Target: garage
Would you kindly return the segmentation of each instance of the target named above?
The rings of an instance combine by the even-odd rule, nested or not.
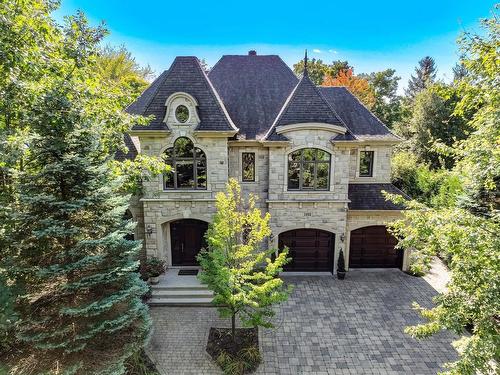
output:
[[[291,262],[284,266],[284,271],[293,272],[333,272],[333,266],[334,242],[335,234],[326,231],[315,229],[298,229],[285,232],[279,235],[279,248],[283,249],[286,245],[289,249],[289,255],[292,259]]]
[[[385,226],[370,226],[351,231],[349,258],[349,268],[402,268],[403,252],[395,248],[397,241],[387,230]]]

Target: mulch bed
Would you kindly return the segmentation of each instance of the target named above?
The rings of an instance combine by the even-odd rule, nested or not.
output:
[[[218,359],[221,354],[226,354],[237,360],[242,360],[248,363],[249,369],[243,372],[248,373],[253,372],[257,367],[260,360],[260,354],[258,360],[251,364],[242,357],[241,353],[249,349],[253,349],[258,353],[258,328],[238,328],[236,331],[236,337],[235,342],[233,342],[230,328],[216,328],[212,327],[210,330],[206,350],[210,355],[214,361],[218,363]]]

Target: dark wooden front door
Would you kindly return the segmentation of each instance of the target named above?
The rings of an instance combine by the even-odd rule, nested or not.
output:
[[[402,264],[403,252],[395,248],[397,241],[387,230],[385,226],[369,226],[352,231],[350,239],[349,267],[354,268],[401,268]]]
[[[170,223],[171,248],[172,250],[172,266],[197,266],[198,264],[196,258],[201,248],[207,247],[206,246],[204,235],[208,227],[208,223],[199,220],[189,219],[183,219]]]
[[[286,245],[289,249],[289,257],[292,258],[291,262],[284,266],[284,271],[307,272],[332,272],[333,268],[334,234],[326,231],[314,229],[298,229],[279,234],[279,248],[283,249]]]

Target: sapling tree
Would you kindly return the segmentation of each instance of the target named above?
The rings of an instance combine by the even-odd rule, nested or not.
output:
[[[206,235],[208,245],[208,249],[202,251],[198,257],[202,270],[199,277],[214,293],[213,303],[217,306],[221,317],[231,317],[232,334],[233,342],[236,337],[236,320],[238,316],[245,326],[254,326],[272,327],[271,319],[274,315],[272,306],[277,303],[285,301],[288,297],[290,290],[278,276],[283,266],[288,260],[288,249],[284,249],[273,259],[277,249],[270,249],[264,250],[263,241],[270,236],[271,232],[269,225],[270,213],[262,215],[261,211],[255,207],[255,197],[251,194],[247,200],[242,197],[240,186],[235,179],[231,179],[228,184],[226,193],[217,193],[216,204],[217,211]]]

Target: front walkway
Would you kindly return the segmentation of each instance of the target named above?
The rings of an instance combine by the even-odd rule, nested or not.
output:
[[[419,315],[411,309],[411,302],[416,301],[425,306],[430,306],[432,297],[437,293],[424,279],[407,275],[398,270],[371,271],[351,270],[343,281],[330,277],[289,277],[285,279],[295,285],[295,290],[289,300],[279,308],[275,320],[276,330],[260,330],[260,342],[264,360],[256,374],[436,374],[441,364],[456,359],[456,353],[449,343],[454,337],[449,333],[442,333],[422,341],[414,340],[403,332],[405,326],[422,321]],[[220,321],[214,308],[155,307],[151,309],[154,322],[154,332],[148,352],[162,374],[221,374],[205,352],[205,348],[208,331],[211,326],[228,326],[228,321]]]

